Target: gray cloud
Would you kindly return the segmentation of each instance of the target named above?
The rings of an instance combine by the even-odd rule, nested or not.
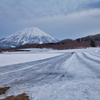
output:
[[[100,8],[100,1],[95,1],[97,2],[90,3],[86,5],[88,8]]]
[[[90,2],[90,0],[80,0],[82,1],[78,0],[27,0],[29,1],[25,0],[1,0],[2,2],[0,3],[0,7],[1,17],[5,17],[6,16],[11,19],[28,18],[35,18],[39,17],[37,18],[52,16],[56,15],[63,14],[65,15],[76,11],[80,11],[81,10],[83,5],[85,5],[85,4]],[[95,0],[91,0],[92,3]],[[81,7],[79,6],[80,4],[81,6]]]
[[[3,37],[4,37],[17,31],[27,27],[31,27],[33,26],[37,27],[41,29],[47,33],[59,39],[70,38],[74,38],[90,34],[92,34],[100,32],[99,25],[100,27],[100,20],[99,18],[100,14],[100,10],[98,7],[94,7],[99,0],[59,0],[8,0],[0,0],[0,36]],[[96,9],[97,8],[99,9]]]
[[[59,15],[59,16],[57,15],[53,17],[39,18],[38,20],[38,18],[34,20],[35,19],[31,20],[32,19],[28,20],[19,20],[19,22],[18,22],[20,27],[23,26],[27,27],[30,26],[34,26],[38,27],[49,34],[50,34],[55,37],[59,39],[62,38],[62,39],[67,38],[74,38],[74,39],[78,37],[94,34],[99,33],[100,31],[100,27],[99,29],[100,23],[100,18],[97,16],[100,16],[100,9],[90,9],[92,10],[87,10],[80,12],[72,13],[68,15]]]

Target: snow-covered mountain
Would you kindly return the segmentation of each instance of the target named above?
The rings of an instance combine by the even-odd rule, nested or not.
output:
[[[1,40],[0,41],[0,47],[3,48],[9,48],[18,46],[26,44],[39,43],[39,44],[46,43],[54,43],[58,42],[58,40],[52,37],[39,29],[35,27],[30,27],[32,28],[27,28],[17,32]]]

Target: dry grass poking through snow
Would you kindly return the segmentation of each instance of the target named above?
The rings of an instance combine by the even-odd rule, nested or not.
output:
[[[21,94],[17,96],[10,96],[4,99],[0,99],[1,100],[29,100],[29,97],[24,93],[22,94]],[[4,93],[11,87],[3,87],[5,88],[0,88],[0,95],[2,94],[6,94]]]
[[[2,94],[6,94],[4,93],[11,87],[3,87],[5,88],[0,88],[0,95]]]
[[[10,96],[4,99],[0,99],[1,100],[29,100],[29,97],[25,95],[27,94],[24,93],[22,94],[21,94],[17,96]]]

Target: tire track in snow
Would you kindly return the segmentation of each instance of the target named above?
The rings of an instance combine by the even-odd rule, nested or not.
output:
[[[80,79],[84,79],[90,76],[89,73],[94,74],[82,62],[82,60],[81,59],[78,59],[78,57],[77,57],[77,53],[74,53],[73,56],[69,60],[68,59],[65,65],[66,65],[65,71],[66,70],[65,76],[66,75],[66,79],[68,79],[68,80],[77,80],[77,79],[80,80]],[[84,73],[85,71],[86,73]],[[66,69],[67,69],[67,70]]]
[[[94,54],[99,55],[100,55],[100,50],[96,50],[91,52]]]
[[[100,54],[99,53],[94,51],[95,52],[91,52],[88,54],[98,57],[100,57]]]
[[[70,73],[70,69],[71,69],[74,63],[75,66],[75,53],[73,53],[71,57],[65,61],[62,65],[62,67],[65,71],[65,73],[63,75],[65,76],[61,77],[61,79],[65,78],[69,79],[73,77],[72,73]]]
[[[60,69],[62,63],[68,58],[72,55],[71,54],[69,55],[63,55],[65,56],[58,58],[60,59],[53,59],[53,62],[45,63],[38,66],[36,66],[40,69],[35,70],[34,73],[33,73],[32,69],[30,70],[29,68],[31,75],[28,75],[30,74],[25,75],[25,78],[23,82],[32,81],[34,82],[32,83],[36,83],[40,81],[44,81],[49,82],[55,80],[58,80],[60,76],[61,77],[63,75],[64,71],[65,70],[61,71],[61,67]],[[35,75],[33,77],[32,74],[33,74]],[[32,76],[32,77],[29,78],[29,76]],[[41,67],[43,66],[43,68],[40,68]],[[49,80],[50,78],[50,81]]]
[[[100,59],[99,61],[100,58],[96,56],[92,55],[89,53],[82,53],[84,57],[91,60],[92,61],[96,62],[100,64]]]
[[[79,79],[92,78],[97,77],[95,78],[100,78],[100,66],[99,68],[100,64],[99,62],[100,62],[98,59],[100,58],[96,57],[94,59],[90,58],[93,57],[89,54],[91,53],[86,53],[80,52],[82,53],[74,53],[73,56],[70,57],[69,60],[68,59],[65,63],[65,67],[64,65],[66,72],[65,74],[68,79],[72,80],[75,79],[73,80]],[[86,55],[87,54],[89,55]]]
[[[35,83],[42,80],[45,80],[45,78],[47,78],[46,80],[50,79],[50,80],[52,79],[54,80],[59,77],[63,74],[64,70],[62,70],[61,65],[65,60],[70,58],[73,55],[71,53],[67,54],[66,54],[59,56],[48,59],[42,60],[43,61],[31,62],[30,64],[28,63],[23,64],[19,65],[21,64],[15,65],[13,65],[11,66],[16,68],[16,66],[21,65],[19,66],[24,66],[25,64],[25,69],[24,67],[20,69],[12,71],[10,71],[9,67],[8,69],[5,69],[6,68],[8,67],[6,66],[5,68],[4,66],[4,70],[7,70],[7,72],[3,73],[1,73],[0,77],[1,79],[0,84],[20,84],[27,83],[27,82],[30,83]],[[32,65],[31,67],[29,66]],[[35,66],[34,64],[35,62]],[[3,80],[3,83],[2,82]]]
[[[77,59],[80,60],[81,64],[85,66],[83,67],[86,67],[91,71],[94,73],[97,78],[100,77],[100,65],[99,61],[97,61],[91,58],[86,56],[86,55],[83,54],[85,53],[80,53],[82,54],[77,54]],[[92,73],[91,75],[93,75]]]
[[[4,74],[8,74],[12,72],[18,72],[16,71],[26,70],[32,68],[34,68],[35,71],[37,67],[34,66],[38,66],[42,64],[52,62],[54,58],[55,60],[60,58],[66,55],[70,55],[68,54],[64,54],[59,56],[49,58],[42,60],[30,62],[18,64],[11,65],[0,67],[0,75]]]

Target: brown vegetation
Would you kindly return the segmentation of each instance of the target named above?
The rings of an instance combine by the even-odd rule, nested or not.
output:
[[[2,51],[14,52],[19,52],[20,51],[24,52],[27,51],[31,51],[29,50],[21,50],[16,48],[13,48],[9,49],[2,49]]]
[[[12,49],[10,50],[9,51],[9,52],[13,52],[24,51],[31,51],[29,50],[24,50],[16,49]]]
[[[100,47],[100,41],[96,41],[96,46]]]
[[[2,94],[6,94],[4,93],[11,87],[3,87],[5,88],[0,88],[0,95]]]
[[[78,41],[69,41],[71,42],[63,43],[54,43],[40,44],[35,45],[37,44],[34,45],[34,44],[29,45],[29,44],[18,47],[20,48],[49,48],[62,50],[65,49],[70,49],[83,48],[90,47],[90,42],[88,41],[76,42]]]
[[[17,96],[10,96],[4,99],[0,99],[1,100],[29,100],[29,97],[24,93],[22,94],[21,94]]]
[[[90,42],[91,40],[95,41],[96,46],[99,46],[100,48],[100,34],[95,34],[97,35],[92,35],[80,38],[75,39],[77,40],[67,39],[63,40],[58,42],[59,43],[52,43],[38,44],[37,43],[33,44],[28,44],[22,45],[18,47],[9,49],[2,49],[0,52],[5,51],[11,52],[20,51],[29,51],[27,50],[21,50],[19,49],[30,48],[49,48],[62,50],[65,49],[73,49],[82,48],[91,47],[91,43]]]
[[[49,48],[62,50],[65,49],[71,49],[84,48],[91,47],[90,42],[91,41],[82,41],[78,42],[77,40],[72,40],[74,41],[70,41],[63,43],[65,42],[61,43],[54,43],[40,44],[29,44],[23,45],[19,47],[17,47],[17,49],[26,48]],[[96,45],[100,46],[100,41],[96,41]]]
[[[0,53],[2,53],[2,49],[0,49]]]
[[[72,40],[74,41],[69,41],[65,43],[64,42],[62,43],[53,43],[39,44],[29,44],[23,45],[19,47],[10,49],[3,49],[2,51],[14,52],[17,51],[30,51],[28,50],[22,50],[20,49],[31,48],[49,48],[61,50],[68,49],[73,49],[84,48],[91,47],[90,42],[91,41],[82,41]],[[100,41],[95,41],[96,46],[99,46],[100,48]]]
[[[17,96],[10,96],[4,99],[0,99],[1,100],[29,100],[29,97],[24,93],[22,94],[21,94]],[[5,88],[0,88],[0,95],[7,93],[5,92],[11,87],[3,87]]]

